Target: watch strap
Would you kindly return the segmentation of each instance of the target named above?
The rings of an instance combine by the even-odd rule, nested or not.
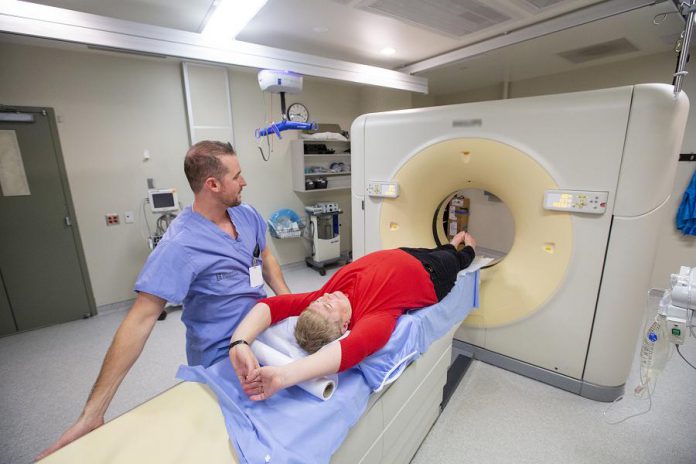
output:
[[[240,339],[235,341],[234,341],[229,345],[228,350],[229,351],[235,346],[240,344],[244,344],[248,346],[249,346],[249,343],[246,341],[242,339]]]

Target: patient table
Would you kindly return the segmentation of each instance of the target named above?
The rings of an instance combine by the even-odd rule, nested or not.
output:
[[[43,464],[76,463],[184,463],[239,463],[229,439],[222,414],[216,398],[207,386],[192,382],[182,382],[42,460]],[[442,393],[451,359],[451,349],[456,327],[431,345],[427,352],[409,366],[395,383],[378,393],[374,393],[362,418],[351,430],[345,441],[332,458],[331,463],[404,463],[411,459],[440,413]]]

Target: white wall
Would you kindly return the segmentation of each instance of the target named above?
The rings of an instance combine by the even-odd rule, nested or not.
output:
[[[3,43],[0,52],[0,103],[8,105],[54,107],[59,118],[58,128],[90,277],[98,306],[131,299],[133,283],[148,254],[141,206],[147,190],[146,178],[153,177],[158,188],[176,187],[183,205],[190,204],[193,198],[183,172],[183,157],[189,145],[181,68],[178,61],[102,52],[69,50]],[[235,144],[248,185],[242,197],[267,218],[275,209],[289,207],[301,213],[305,204],[328,200],[337,201],[346,212],[342,217],[342,250],[350,249],[350,191],[341,193],[295,194],[292,189],[289,141],[297,135],[287,131],[281,141],[273,140],[274,150],[268,163],[262,160],[252,133],[267,120],[279,120],[279,96],[264,97],[256,82],[256,71],[230,67],[230,88]],[[359,86],[321,79],[305,79],[303,94],[288,97],[288,104],[298,100],[308,106],[312,120],[325,123],[337,123],[347,130],[355,117],[365,112],[360,106],[369,100],[371,112],[411,104],[408,92],[389,92],[384,98],[377,89],[368,91],[372,98],[366,99]],[[270,238],[271,247],[282,264],[303,261],[305,253],[301,239],[279,241]],[[114,211],[122,215],[126,211],[136,211],[137,223],[106,227],[104,215]],[[142,154],[146,148],[151,152],[151,160],[144,163]],[[266,115],[266,108],[272,100],[273,113]],[[379,100],[389,107],[380,109]]]
[[[667,52],[606,65],[587,68],[574,72],[569,72],[512,82],[509,88],[510,98],[588,90],[651,82],[671,83],[671,76],[676,64],[676,54]],[[676,230],[674,219],[684,191],[696,169],[696,162],[681,162],[678,167],[674,189],[670,199],[669,210],[669,219],[663,225],[658,246],[658,253],[654,267],[651,285],[660,288],[668,287],[670,274],[678,271],[680,265],[696,266],[696,237],[684,237]],[[686,79],[684,90],[691,98],[691,109],[681,153],[696,152],[696,93],[696,65],[692,62],[688,67],[690,74]],[[481,89],[445,96],[439,96],[435,98],[437,105],[496,99],[502,98],[502,88],[498,83]]]
[[[411,108],[413,105],[411,93],[402,91],[389,89],[385,89],[377,87],[360,87],[360,114],[404,109],[405,108]]]

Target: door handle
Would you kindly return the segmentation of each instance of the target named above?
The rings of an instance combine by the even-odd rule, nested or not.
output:
[[[72,225],[72,224],[71,220],[69,216],[65,216],[64,220],[66,227],[71,227]]]

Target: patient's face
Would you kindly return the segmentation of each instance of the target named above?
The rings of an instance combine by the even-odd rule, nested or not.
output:
[[[329,321],[338,323],[341,327],[341,333],[345,332],[348,327],[352,313],[350,301],[344,293],[340,291],[330,293],[326,293],[310,304],[309,308],[325,316]]]

